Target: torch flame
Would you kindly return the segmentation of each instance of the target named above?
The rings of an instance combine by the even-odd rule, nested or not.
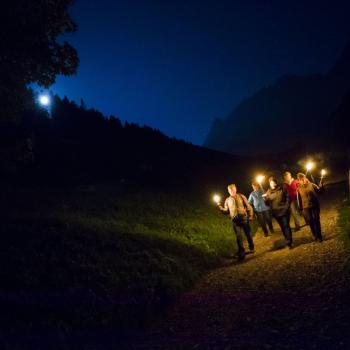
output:
[[[314,163],[311,161],[309,161],[306,165],[306,169],[307,171],[311,171],[314,167]]]
[[[264,181],[265,177],[264,175],[260,175],[256,177],[256,181],[261,185],[262,182]]]
[[[213,196],[213,199],[216,204],[219,204],[221,199],[221,197],[220,196],[216,194],[216,195]]]

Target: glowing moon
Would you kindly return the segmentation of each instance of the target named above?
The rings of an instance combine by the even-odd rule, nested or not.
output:
[[[48,106],[50,104],[50,100],[49,96],[45,95],[41,95],[40,97],[39,95],[39,100],[40,104],[44,106]]]

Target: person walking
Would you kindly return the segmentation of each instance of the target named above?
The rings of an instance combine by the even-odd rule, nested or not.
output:
[[[263,231],[265,237],[269,237],[269,232],[267,226],[269,227],[270,233],[273,233],[274,231],[272,223],[272,219],[270,207],[266,205],[265,201],[263,197],[264,192],[261,186],[257,181],[252,183],[253,192],[251,192],[248,199],[248,203],[252,206],[257,217],[259,223]]]
[[[235,184],[231,184],[227,188],[229,195],[226,199],[223,207],[219,203],[218,206],[222,213],[229,215],[231,219],[234,232],[236,236],[237,245],[238,249],[238,260],[240,261],[244,260],[246,254],[243,243],[243,231],[245,235],[248,243],[250,252],[254,254],[254,245],[252,237],[251,232],[249,221],[253,219],[254,212],[246,197],[243,194],[237,193],[237,188]]]
[[[322,242],[323,238],[321,230],[320,215],[320,205],[317,194],[323,191],[323,184],[321,180],[320,186],[313,183],[308,180],[304,173],[297,174],[298,184],[297,191],[299,208],[302,212],[306,222],[309,224],[311,231],[316,242]]]
[[[279,185],[277,179],[274,177],[269,177],[269,184],[270,188],[268,190],[263,196],[266,202],[271,208],[273,217],[275,218],[279,225],[285,238],[288,247],[291,249],[293,248],[293,239],[289,221],[290,217],[289,215],[290,206],[290,202],[289,197],[287,191],[283,187]]]
[[[295,226],[295,231],[299,231],[301,227],[299,220],[298,206],[297,199],[297,191],[298,181],[293,178],[290,172],[286,171],[284,174],[284,186],[289,196],[290,202],[290,213],[293,218]]]

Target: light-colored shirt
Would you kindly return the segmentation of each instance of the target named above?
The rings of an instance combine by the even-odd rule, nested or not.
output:
[[[237,193],[235,197],[229,196],[225,201],[223,211],[227,213],[229,213],[230,217],[233,219],[239,216],[242,217],[253,217],[253,209],[249,203],[248,203],[247,199],[243,194],[239,194]]]
[[[263,197],[262,196],[264,193],[262,189],[257,190],[259,191],[253,191],[249,196],[248,202],[251,204],[256,212],[261,212],[265,211],[270,210],[270,207],[265,204],[265,201]]]

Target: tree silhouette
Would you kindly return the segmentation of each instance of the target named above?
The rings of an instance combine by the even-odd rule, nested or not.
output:
[[[41,86],[47,87],[55,81],[56,75],[71,75],[75,73],[79,62],[77,52],[68,42],[59,40],[59,36],[76,31],[76,26],[69,15],[68,9],[74,0],[17,0],[15,1],[7,1],[0,5],[0,105],[0,120],[8,120],[13,121],[32,99],[26,88],[29,83],[37,83]]]

